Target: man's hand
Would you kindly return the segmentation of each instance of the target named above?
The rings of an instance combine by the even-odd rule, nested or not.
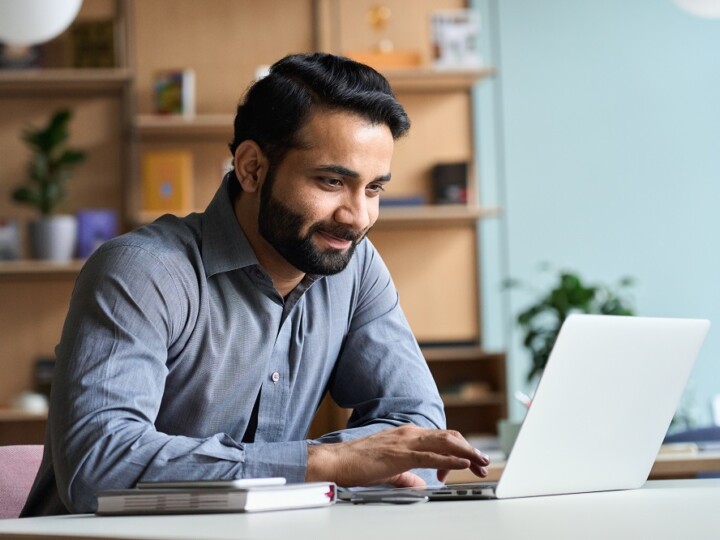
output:
[[[481,477],[487,476],[487,466],[490,462],[489,458],[469,445],[459,432],[451,430],[442,430],[423,428],[412,425],[405,425],[400,427],[388,429],[367,437],[341,443],[314,445],[309,445],[306,481],[333,481],[342,486],[364,486],[380,484],[389,484],[399,487],[424,487],[425,483],[420,477],[407,471],[414,468],[433,468],[438,470],[438,480],[444,481],[450,470],[470,468],[473,473]]]

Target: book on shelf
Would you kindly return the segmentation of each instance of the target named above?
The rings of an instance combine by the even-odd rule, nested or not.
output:
[[[224,487],[210,488],[140,488],[103,491],[98,494],[98,507],[96,513],[102,515],[157,514],[210,513],[254,512],[308,508],[332,505],[336,499],[336,485],[331,482],[309,482],[278,485],[241,488]]]
[[[73,65],[77,68],[111,68],[116,67],[115,22],[111,19],[76,21],[71,28],[71,32],[73,55]]]
[[[190,151],[182,150],[170,150],[166,151],[146,151],[142,157],[142,210],[176,213],[189,212],[192,208],[192,187],[193,165],[192,155]]]
[[[195,115],[195,72],[190,69],[176,69],[155,72],[153,86],[153,101],[155,114],[169,114],[191,116]]]
[[[406,196],[385,196],[380,198],[380,207],[416,207],[425,205],[426,203],[425,197],[421,195],[410,195]]]

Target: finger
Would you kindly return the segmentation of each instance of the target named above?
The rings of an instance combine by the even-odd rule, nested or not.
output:
[[[488,466],[491,462],[490,457],[486,454],[482,453],[480,450],[476,449],[475,450],[479,457],[479,462],[480,462],[482,466]]]
[[[481,467],[471,466],[470,469],[475,475],[484,478],[488,476],[488,471],[487,467]]]
[[[416,449],[421,450],[434,452],[438,454],[445,454],[469,460],[470,462],[479,466],[487,466],[490,462],[489,457],[470,445],[459,432],[452,430],[428,430],[423,435],[418,438]]]
[[[437,478],[441,483],[445,483],[445,481],[448,476],[450,471],[448,470],[438,470],[437,473]]]
[[[429,452],[414,452],[412,455],[413,467],[422,468],[429,468],[441,470],[453,470],[469,468],[473,464],[470,460],[452,455],[440,454],[431,451]]]
[[[426,487],[426,482],[422,478],[415,474],[411,472],[404,472],[388,479],[387,482],[395,487],[422,488]]]

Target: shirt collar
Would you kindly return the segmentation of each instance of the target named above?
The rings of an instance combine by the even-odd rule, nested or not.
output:
[[[204,213],[202,219],[202,255],[205,272],[207,277],[219,273],[226,272],[253,265],[259,264],[247,238],[239,224],[233,208],[232,187],[230,183],[235,172],[231,171],[225,175],[219,188]]]

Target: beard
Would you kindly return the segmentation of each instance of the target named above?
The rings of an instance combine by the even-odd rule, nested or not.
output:
[[[261,191],[260,205],[258,221],[260,234],[286,261],[299,270],[308,274],[331,275],[336,274],[345,269],[349,263],[359,242],[365,237],[368,229],[359,232],[332,222],[316,222],[309,225],[306,235],[301,235],[301,231],[306,227],[307,223],[305,216],[293,210],[272,196],[272,186],[275,180],[274,173],[271,169]],[[343,250],[331,248],[321,251],[313,244],[312,237],[318,231],[352,242],[350,246]]]

